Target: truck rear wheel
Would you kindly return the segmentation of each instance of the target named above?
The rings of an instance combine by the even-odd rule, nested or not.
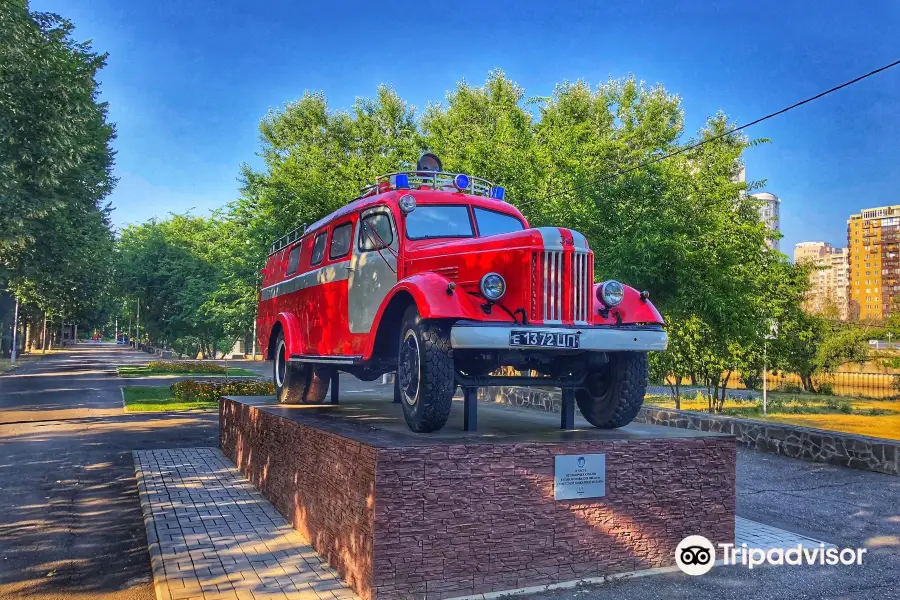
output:
[[[404,316],[400,333],[397,378],[400,397],[405,419],[410,429],[416,432],[431,432],[439,430],[445,425],[450,413],[455,387],[455,371],[448,327],[439,322],[423,320],[415,307],[409,307]]]
[[[630,423],[637,415],[643,402],[648,382],[648,360],[646,352],[618,352],[609,354],[609,362],[600,370],[589,375],[585,383],[585,388],[577,390],[576,399],[579,409],[586,420],[596,427],[610,429],[622,427]]]
[[[273,358],[274,370],[274,380],[278,402],[282,404],[320,404],[324,399],[328,390],[329,378],[326,369],[310,364],[289,362],[283,333],[279,333],[275,346],[276,350]]]

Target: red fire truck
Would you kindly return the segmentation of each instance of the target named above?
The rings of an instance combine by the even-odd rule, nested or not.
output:
[[[567,228],[530,226],[519,210],[504,200],[504,189],[478,177],[442,172],[438,158],[425,154],[416,171],[381,176],[356,199],[316,223],[292,231],[272,244],[263,275],[258,314],[259,342],[266,358],[273,361],[278,401],[285,403],[322,403],[331,378],[340,370],[367,381],[396,371],[395,401],[401,402],[408,427],[417,432],[436,431],[445,425],[457,387],[466,390],[466,417],[474,417],[474,389],[491,385],[553,385],[563,389],[563,426],[571,427],[572,399],[591,425],[613,429],[631,423],[642,403],[648,381],[647,352],[666,349],[667,339],[661,316],[644,293],[615,281],[594,282],[594,256],[584,236]],[[532,377],[496,376],[500,366],[509,366]]]

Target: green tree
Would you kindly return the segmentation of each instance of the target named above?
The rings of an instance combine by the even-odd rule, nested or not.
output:
[[[110,144],[115,134],[113,126],[107,122],[107,105],[98,101],[97,73],[105,64],[106,56],[93,51],[90,44],[73,40],[73,23],[56,15],[29,11],[25,2],[0,2],[0,283],[24,303],[23,313],[32,319],[37,312],[75,321],[92,313],[108,291],[112,242],[108,207],[102,204],[115,182],[111,174],[113,155]]]
[[[183,215],[174,215],[168,219],[126,228],[122,233],[118,249],[118,270],[121,293],[125,298],[134,298],[140,302],[141,331],[146,333],[145,339],[158,346],[172,347],[180,352],[213,355],[225,336],[225,325],[216,312],[210,309],[213,295],[222,283],[222,270],[208,250],[217,243],[217,224],[206,218]]]
[[[442,159],[446,171],[470,173],[488,179],[506,187],[509,200],[524,207],[536,193],[536,165],[534,159],[534,126],[532,117],[524,105],[525,91],[499,71],[491,71],[483,87],[473,87],[463,81],[446,97],[446,105],[435,103],[428,105],[422,120],[425,145]]]

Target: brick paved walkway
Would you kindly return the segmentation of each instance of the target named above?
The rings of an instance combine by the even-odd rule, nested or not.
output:
[[[749,547],[767,550],[775,548],[796,548],[798,544],[805,548],[819,548],[821,541],[810,538],[781,529],[736,516],[735,538],[737,548],[744,542]],[[825,548],[836,546],[825,543]]]
[[[356,596],[324,562],[310,545],[238,471],[218,449],[210,448],[134,451],[136,473],[150,550],[153,573],[158,600],[253,600],[277,598],[281,600],[358,600]],[[735,545],[761,548],[818,547],[819,541],[737,516]],[[672,566],[646,572],[670,572],[678,569]]]
[[[156,591],[158,600],[258,600],[262,598],[286,600],[332,600],[357,598],[307,542],[234,467],[217,449],[210,448],[134,451],[136,474],[147,532]]]

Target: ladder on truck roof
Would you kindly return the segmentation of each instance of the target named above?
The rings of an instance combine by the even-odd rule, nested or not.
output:
[[[306,227],[304,223],[285,234],[272,243],[269,250],[269,256],[281,250],[301,237],[305,233]]]

